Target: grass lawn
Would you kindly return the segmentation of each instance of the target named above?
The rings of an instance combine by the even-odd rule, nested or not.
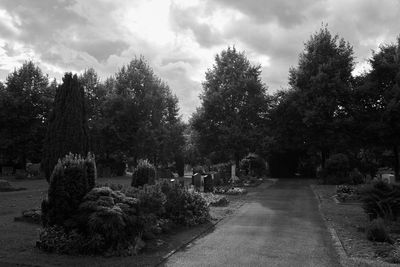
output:
[[[39,225],[22,222],[15,222],[14,217],[20,216],[23,210],[39,207],[42,200],[47,194],[48,183],[44,180],[19,180],[9,179],[13,186],[26,188],[28,190],[12,192],[0,192],[0,266],[109,266],[153,266],[160,262],[170,251],[178,248],[209,228],[217,221],[226,217],[233,213],[244,201],[247,196],[226,196],[230,201],[229,207],[211,207],[210,211],[213,221],[209,223],[195,227],[189,228],[182,227],[174,230],[170,234],[160,236],[158,239],[148,243],[148,247],[140,255],[127,257],[107,257],[98,256],[94,257],[88,256],[74,256],[51,254],[45,253],[35,248],[35,245],[40,227]],[[125,185],[129,185],[131,181],[129,177],[117,177],[115,178],[102,178],[98,179],[98,183],[116,183]]]
[[[374,242],[367,240],[365,230],[368,220],[367,216],[360,205],[345,205],[337,204],[332,197],[335,195],[336,186],[332,185],[316,185],[313,188],[321,200],[321,211],[328,225],[335,230],[340,240],[347,255],[352,258],[359,258],[378,263],[384,261],[391,261],[390,252],[393,250],[394,246],[388,243]],[[395,246],[399,246],[400,237],[398,232],[399,224],[394,222],[390,227],[390,235],[396,242]],[[370,265],[359,265],[362,266],[372,266]],[[372,264],[373,267],[378,265]]]

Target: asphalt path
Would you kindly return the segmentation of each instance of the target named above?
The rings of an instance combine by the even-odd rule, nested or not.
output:
[[[309,186],[310,181],[304,180],[282,179],[272,186],[261,185],[247,196],[246,203],[232,216],[217,225],[214,231],[196,240],[185,248],[172,255],[162,266],[319,266],[340,266],[337,255],[332,245],[332,241],[329,233],[318,210],[318,201]]]

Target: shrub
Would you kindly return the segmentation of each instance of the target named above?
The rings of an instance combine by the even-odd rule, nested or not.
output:
[[[392,243],[392,241],[389,235],[388,234],[382,218],[377,218],[370,222],[368,226],[366,228],[366,235],[368,240],[376,242],[387,242]]]
[[[266,164],[264,159],[257,155],[253,153],[249,153],[245,158],[241,160],[239,165],[240,169],[244,171],[248,175],[256,176],[260,177],[266,173]]]
[[[138,222],[138,207],[139,201],[134,198],[128,197],[120,191],[115,191],[107,187],[98,187],[93,189],[84,197],[83,201],[80,205],[77,213],[73,218],[73,223],[70,228],[76,229],[80,234],[89,239],[95,235],[105,242],[100,246],[95,250],[99,252],[107,250],[117,250],[121,248],[125,248],[132,244],[135,237],[139,234],[140,230]]]
[[[344,154],[338,153],[340,154],[335,154],[333,155],[326,161],[324,170],[321,172],[319,174],[323,180],[325,184],[336,184],[351,183],[351,181],[349,177],[350,165],[348,157]]]
[[[166,216],[174,222],[181,225],[190,226],[201,224],[206,222],[210,220],[209,209],[207,203],[203,197],[199,193],[195,192],[191,192],[181,187],[177,184],[173,184],[163,183],[162,189],[165,194],[167,198],[166,205],[165,203]]]
[[[156,175],[155,167],[150,163],[146,160],[139,160],[138,165],[134,170],[134,171],[132,175],[132,181],[131,185],[135,187],[142,186],[146,184],[154,184]]]
[[[50,178],[50,184],[48,192],[48,199],[42,202],[42,220],[45,226],[50,225],[63,225],[77,210],[83,198],[93,187],[96,180],[96,170],[94,157],[89,153],[86,159],[78,155],[74,155],[70,153],[57,163]]]
[[[95,254],[100,253],[104,250],[101,248],[105,247],[105,241],[101,236],[97,235],[91,236],[89,239],[75,231],[66,232],[63,227],[57,226],[53,226],[45,228],[40,232],[39,237],[39,241],[35,244],[38,248],[44,251],[52,253],[67,254]]]
[[[350,181],[355,185],[361,184],[365,182],[363,174],[356,168],[352,170],[349,175]]]
[[[127,191],[125,195],[138,199],[139,203],[138,205],[139,217],[139,227],[144,235],[144,237],[150,239],[153,235],[161,232],[161,228],[159,227],[160,219],[165,213],[165,208],[166,198],[165,194],[161,191],[161,186],[159,183],[155,185],[144,185],[142,189],[133,188]]]
[[[360,190],[361,199],[363,203],[363,208],[365,212],[369,215],[371,219],[378,218],[378,217],[391,220],[395,220],[400,212],[400,186],[388,184],[382,181],[379,181],[365,187],[364,189]]]

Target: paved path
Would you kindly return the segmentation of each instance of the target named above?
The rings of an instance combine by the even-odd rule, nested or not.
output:
[[[213,232],[197,240],[187,248],[174,254],[165,262],[164,266],[308,266],[339,266],[338,257],[333,248],[331,238],[318,211],[318,203],[309,186],[309,182],[304,180],[295,180],[283,179],[268,189],[264,184],[257,188],[256,192],[249,193],[246,203],[233,216],[219,224]]]

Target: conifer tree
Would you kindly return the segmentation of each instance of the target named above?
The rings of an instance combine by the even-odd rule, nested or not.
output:
[[[72,75],[72,73],[66,73],[63,78],[63,83],[57,89],[53,109],[50,115],[47,135],[44,146],[44,155],[42,161],[42,167],[46,175],[46,179],[49,181],[53,169],[59,158],[63,158],[67,154],[71,152],[75,154],[86,155],[89,150],[89,141],[87,119],[84,95],[84,89],[80,84],[77,75]]]

